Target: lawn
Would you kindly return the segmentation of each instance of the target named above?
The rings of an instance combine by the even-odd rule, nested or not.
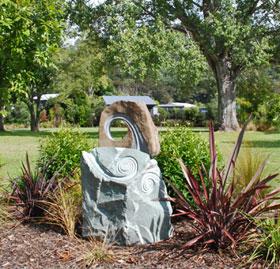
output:
[[[45,129],[38,133],[32,133],[26,129],[16,129],[18,130],[9,131],[5,133],[0,133],[0,159],[4,165],[0,170],[0,177],[6,179],[9,177],[13,177],[19,174],[21,163],[24,159],[27,151],[34,166],[38,153],[40,141],[41,141],[53,132],[57,132],[57,129]],[[280,154],[280,132],[246,132],[245,137],[246,145],[257,151],[270,156],[268,165],[267,172],[274,172],[279,170]],[[218,146],[224,157],[229,155],[237,137],[238,133],[232,132],[227,133],[221,132],[216,132],[216,138]],[[98,128],[82,128],[81,130],[89,135],[90,139],[98,139]],[[113,128],[113,137],[119,137],[123,135],[123,129],[117,128]],[[194,129],[194,130],[201,133],[206,139],[208,135],[207,129]]]

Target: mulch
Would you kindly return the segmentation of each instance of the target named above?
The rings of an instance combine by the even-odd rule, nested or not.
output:
[[[218,253],[207,250],[193,250],[190,252],[181,253],[180,246],[194,234],[191,228],[186,222],[178,222],[174,224],[175,231],[174,235],[171,239],[150,245],[125,247],[113,246],[107,246],[108,252],[112,255],[111,259],[103,261],[96,261],[90,265],[83,261],[82,256],[92,247],[92,243],[87,240],[79,239],[72,239],[46,225],[30,224],[7,224],[0,228],[0,268],[32,268],[36,269],[45,268],[144,268],[181,268],[196,268],[245,268],[241,265],[246,261],[246,257],[238,257],[229,252]]]

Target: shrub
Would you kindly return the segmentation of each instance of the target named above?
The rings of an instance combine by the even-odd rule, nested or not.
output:
[[[236,191],[234,181],[232,180],[232,174],[238,155],[246,126],[245,124],[238,138],[232,154],[226,167],[221,173],[217,167],[217,154],[215,149],[214,136],[214,128],[210,125],[210,137],[209,141],[210,147],[211,166],[209,172],[210,186],[207,188],[206,184],[208,179],[201,172],[199,177],[195,176],[180,160],[180,164],[185,177],[185,184],[195,203],[190,203],[184,196],[180,190],[173,185],[173,188],[179,198],[170,200],[176,201],[177,207],[177,213],[173,216],[183,216],[192,219],[190,223],[195,231],[195,236],[181,247],[185,249],[193,246],[197,244],[215,249],[223,249],[229,246],[233,248],[242,240],[247,236],[249,231],[254,224],[252,219],[271,210],[280,208],[280,204],[271,204],[271,202],[276,196],[280,192],[280,188],[267,194],[261,199],[258,194],[261,190],[268,188],[267,183],[276,177],[277,174],[269,176],[261,180],[257,180],[264,169],[265,163],[260,166],[256,174],[253,176],[248,185],[243,188],[242,191],[234,195]]]
[[[178,162],[178,158],[181,158],[184,163],[193,171],[194,175],[198,176],[199,172],[199,168],[203,162],[206,169],[210,169],[210,157],[208,148],[208,144],[199,134],[192,132],[189,128],[183,127],[177,127],[175,128],[169,129],[161,134],[161,152],[156,158],[163,174],[163,177],[167,179],[173,183],[180,191],[182,191],[185,197],[190,197],[189,195],[183,179],[183,173],[180,166]]]
[[[5,121],[6,123],[15,124],[23,124],[27,126],[30,122],[30,114],[28,110],[28,108],[26,104],[22,102],[17,102],[7,108],[7,118],[6,116]]]
[[[63,177],[70,177],[73,173],[75,169],[79,169],[80,165],[80,160],[82,151],[91,149],[90,148],[87,136],[77,130],[66,129],[62,129],[56,133],[54,133],[43,142],[40,147],[40,154],[38,162],[38,167],[41,168],[45,166],[45,163],[49,163],[45,172],[47,178],[51,178],[55,173],[59,173]]]
[[[204,116],[200,111],[198,107],[181,109],[175,108],[167,110],[160,107],[159,108],[159,114],[156,118],[155,116],[157,126],[158,125],[169,126],[175,126],[175,124],[185,126],[187,122],[190,126],[202,126],[204,123]]]
[[[63,124],[64,110],[60,105],[60,104],[55,103],[49,110],[49,117],[50,121],[49,124],[51,124],[53,128],[54,127],[58,128],[59,127]]]
[[[280,107],[280,94],[276,93],[274,93],[261,105],[260,105],[256,114],[256,120],[255,120],[259,126],[258,130],[264,130],[268,129],[272,127],[278,127],[279,129],[280,123],[280,119],[279,115]]]
[[[193,126],[202,126],[203,124],[203,115],[200,111],[198,107],[194,107],[194,108],[185,109],[184,111],[185,115],[185,119],[193,124]]]
[[[55,225],[61,228],[67,235],[71,237],[75,237],[76,226],[78,222],[81,215],[82,200],[82,196],[81,187],[79,183],[75,183],[70,185],[63,185],[61,182],[55,192],[50,193],[48,197],[48,201],[45,201],[44,204],[46,213],[44,219],[47,223]]]
[[[22,217],[27,218],[34,217],[40,217],[44,215],[44,211],[42,207],[42,203],[48,199],[48,193],[54,191],[57,187],[57,178],[55,173],[52,178],[47,178],[45,172],[47,170],[47,166],[41,167],[41,170],[37,169],[32,173],[29,160],[28,155],[26,155],[26,164],[22,164],[22,175],[13,182],[12,183],[12,192],[10,196],[10,200],[14,202],[17,206],[22,208]]]

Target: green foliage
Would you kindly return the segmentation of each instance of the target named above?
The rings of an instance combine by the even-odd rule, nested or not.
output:
[[[177,109],[168,109],[168,110],[161,108],[159,110],[159,114],[156,118],[155,116],[155,121],[157,125],[173,127],[180,126],[201,126],[205,125],[205,118],[203,114],[200,111],[198,107],[193,107],[195,108]]]
[[[256,120],[261,127],[263,127],[262,130],[265,130],[270,128],[273,126],[279,128],[280,126],[280,119],[279,115],[280,107],[280,95],[279,93],[275,93],[270,95],[258,109],[256,117]]]
[[[252,240],[254,246],[253,248],[254,250],[251,256],[250,260],[258,259],[261,258],[265,259],[267,267],[265,268],[269,268],[273,266],[273,268],[279,268],[280,262],[280,226],[279,222],[271,219],[267,219],[265,220],[257,221],[258,233],[257,237]]]
[[[77,99],[78,94],[92,96],[99,96],[112,91],[112,84],[111,80],[108,76],[108,62],[106,57],[105,50],[102,45],[98,40],[89,38],[84,40],[80,40],[76,45],[60,49],[53,57],[55,62],[58,67],[58,70],[53,83],[53,87],[66,96],[63,97],[71,97],[73,94]]]
[[[125,20],[119,29],[114,29],[119,38],[110,41],[108,49],[113,56],[114,62],[119,65],[122,71],[132,77],[142,80],[147,77],[150,76],[160,79],[168,74],[177,80],[177,85],[181,88],[186,88],[197,84],[201,77],[201,74],[206,71],[206,65],[205,60],[200,53],[198,47],[193,43],[191,39],[187,39],[184,35],[165,28],[163,22],[158,20],[153,27],[144,24],[140,25],[135,22],[133,18],[128,18],[124,15]],[[114,23],[114,19],[119,20],[118,16],[111,18],[113,27],[117,27],[121,24]],[[133,3],[130,7],[125,7],[125,5],[130,5],[124,2],[123,13],[126,8],[137,8]]]
[[[38,166],[41,170],[45,163],[50,163],[47,167],[44,172],[47,178],[51,178],[54,174],[58,173],[61,177],[70,177],[80,166],[80,160],[82,151],[86,151],[92,148],[89,144],[87,136],[77,130],[66,129],[62,129],[56,133],[54,133],[46,139],[42,141],[40,148],[40,154],[38,162]]]
[[[182,34],[165,27],[163,21],[159,17],[154,24],[148,22],[142,23],[138,23],[137,18],[141,18],[142,8],[133,1],[124,0],[115,5],[107,1],[104,5],[97,9],[91,8],[89,3],[85,1],[72,1],[71,11],[71,17],[80,27],[84,31],[91,37],[97,35],[103,42],[107,59],[111,66],[110,77],[116,86],[123,94],[138,95],[150,95],[162,102],[168,102],[173,98],[177,100],[184,100],[187,94],[191,93],[207,70],[207,64],[199,49],[190,38],[187,38]]]
[[[189,194],[185,186],[184,182],[183,175],[178,159],[180,158],[192,169],[193,173],[197,176],[202,163],[204,164],[205,168],[209,170],[210,166],[210,157],[209,153],[208,144],[199,134],[192,132],[189,128],[183,127],[176,127],[161,133],[161,152],[156,158],[163,174],[163,177],[169,180],[179,189],[183,192],[186,197],[189,197]]]
[[[0,87],[3,87],[6,92],[8,91],[8,96],[12,94],[22,99],[28,106],[31,116],[31,124],[32,130],[36,130],[39,116],[39,100],[41,95],[49,90],[49,86],[54,69],[54,67],[51,55],[60,44],[63,30],[65,26],[64,21],[64,0],[53,0],[35,1],[31,0],[23,1],[15,1],[7,0],[0,3],[1,10],[5,10],[0,17],[0,65],[3,75],[1,76]],[[37,95],[37,99],[33,98]]]
[[[200,80],[200,76],[203,71],[203,65],[206,60],[215,78],[219,97],[218,112],[218,120],[224,129],[238,129],[239,127],[236,117],[235,94],[236,79],[240,76],[241,72],[253,66],[259,66],[268,62],[271,58],[274,47],[275,40],[280,29],[279,18],[280,5],[279,1],[266,1],[262,3],[254,0],[242,1],[177,1],[157,0],[153,1],[143,0],[127,0],[123,1],[107,1],[102,5],[95,8],[89,7],[84,17],[87,22],[89,30],[96,31],[110,44],[113,49],[116,61],[121,63],[129,74],[141,78],[150,73],[155,76],[162,71],[163,75],[172,73],[179,81],[183,81],[185,86]],[[80,13],[86,9],[88,1],[78,1],[76,19],[81,5]],[[182,90],[188,87],[177,87]],[[86,26],[85,20],[81,25]],[[234,105],[228,106],[228,102]],[[173,30],[179,32],[174,34]]]
[[[64,113],[65,119],[68,123],[81,126],[82,127],[88,126],[92,126],[92,114],[91,101],[89,97],[86,94],[82,93],[78,94],[77,91],[75,97],[72,93],[72,98],[68,98],[63,100],[63,105],[65,108]],[[82,95],[85,98],[81,98]],[[74,98],[77,97],[79,98]]]
[[[258,69],[250,69],[243,73],[240,77],[238,81],[237,86],[238,97],[237,102],[239,107],[237,111],[238,112],[238,116],[241,122],[245,122],[250,114],[257,115],[258,111],[265,102],[270,99],[275,86],[276,77],[271,75],[272,68],[263,67]],[[258,118],[255,121],[256,125],[258,122]]]
[[[54,58],[55,62],[58,67],[57,73],[54,79],[52,87],[56,89],[61,95],[52,102],[48,103],[50,107],[55,102],[59,104],[63,109],[63,117],[66,122],[84,127],[92,126],[98,124],[97,120],[99,119],[100,109],[100,96],[105,94],[110,95],[114,90],[113,84],[109,75],[109,69],[112,67],[108,63],[106,56],[106,51],[103,45],[96,38],[80,39],[75,45],[60,49],[55,55]]]
[[[5,119],[6,123],[17,124],[21,124],[28,125],[28,124],[30,120],[30,115],[27,107],[25,103],[21,102],[18,102],[14,104],[9,106],[7,109],[7,115]]]
[[[82,91],[74,90],[70,93],[66,94],[62,94],[56,98],[49,100],[46,105],[47,115],[49,120],[55,127],[59,127],[63,122],[73,125],[83,127],[87,127],[98,126],[101,113],[104,108],[104,102],[102,97],[96,96],[90,96]]]

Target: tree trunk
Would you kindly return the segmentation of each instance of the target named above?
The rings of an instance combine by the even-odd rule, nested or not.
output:
[[[38,132],[39,130],[39,115],[35,115],[37,114],[35,111],[34,106],[33,104],[29,106],[30,114],[30,118],[31,122],[30,123],[31,131],[34,132]]]
[[[218,118],[221,130],[229,131],[238,130],[240,129],[239,124],[237,120],[236,105],[236,78],[239,72],[233,72],[231,69],[231,63],[227,59],[223,59],[217,61],[214,66],[215,68],[214,73],[216,78],[218,90]]]
[[[2,113],[0,112],[0,132],[3,131],[5,131],[4,122],[4,117]],[[0,110],[1,111],[1,107]]]
[[[5,107],[4,106],[0,104],[0,127],[0,131],[5,131],[4,122],[4,116],[1,112],[2,111],[3,111]]]

